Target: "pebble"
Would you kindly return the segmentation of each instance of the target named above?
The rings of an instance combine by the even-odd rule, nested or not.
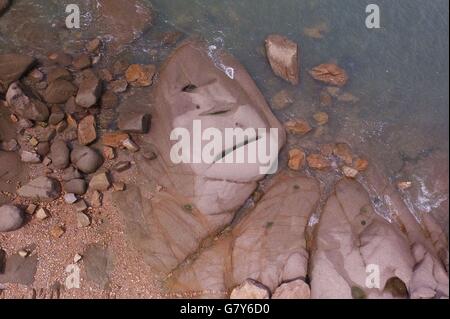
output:
[[[156,72],[156,67],[153,65],[148,65],[132,64],[127,68],[125,75],[127,82],[133,86],[142,87],[146,87],[152,85],[154,76]]]
[[[25,163],[29,163],[34,164],[41,163],[41,159],[40,155],[35,152],[26,151],[22,151],[21,154],[21,161]]]
[[[298,171],[304,164],[306,155],[304,151],[300,149],[293,149],[289,151],[289,159],[288,166],[291,170]]]
[[[304,135],[308,133],[312,130],[312,128],[309,123],[305,120],[301,119],[296,119],[298,120],[289,121],[285,124],[286,128],[289,133],[296,134]]]
[[[104,146],[103,149],[103,155],[107,160],[111,160],[115,158],[115,152],[113,148],[112,147]]]
[[[88,227],[91,225],[91,221],[89,217],[85,214],[81,212],[79,212],[76,217],[77,219],[77,224],[78,228],[83,228]]]
[[[276,75],[289,82],[294,85],[299,84],[299,54],[298,45],[294,42],[283,36],[279,35],[269,35],[265,41],[266,55],[273,71]]]
[[[346,177],[351,178],[356,178],[357,174],[358,176],[359,171],[351,167],[347,166],[343,166],[342,171]]]
[[[75,194],[71,193],[69,193],[64,195],[64,201],[68,204],[73,204],[78,200]]]
[[[324,157],[323,155],[319,154],[312,154],[307,157],[308,166],[314,169],[322,170],[331,167],[331,162]]]
[[[77,254],[75,255],[73,260],[75,264],[81,261],[83,257],[81,256],[83,255]]]
[[[323,112],[319,112],[315,114],[313,116],[317,124],[321,126],[327,124],[329,120],[329,117],[327,113]]]
[[[91,207],[95,208],[99,208],[102,207],[103,195],[102,193],[96,190],[92,193],[90,200]]]
[[[30,253],[28,251],[24,250],[20,250],[16,253],[21,257],[24,258],[28,257]]]
[[[44,208],[42,207],[38,209],[36,213],[36,218],[39,220],[44,220],[48,218],[49,216],[48,211]]]
[[[70,151],[67,145],[64,141],[60,140],[54,142],[51,146],[51,155],[53,164],[55,168],[60,169],[64,169],[68,167],[70,163]]]
[[[113,182],[113,187],[114,191],[118,192],[119,191],[124,191],[126,187],[125,183],[121,182],[115,182],[114,184]]]
[[[71,161],[75,167],[84,173],[89,174],[93,173],[103,164],[103,160],[101,156],[94,150],[86,146],[76,146],[73,150],[71,154]]]
[[[110,185],[109,177],[108,177],[107,173],[101,173],[96,175],[90,180],[89,187],[94,190],[101,191],[106,191],[109,189]]]
[[[73,179],[73,180],[66,182],[63,187],[66,192],[68,193],[72,193],[76,195],[83,195],[85,194],[87,189],[87,185],[84,179]]]
[[[97,77],[92,76],[84,78],[81,83],[75,100],[76,104],[80,106],[85,108],[89,108],[96,104],[101,94],[101,84]]]
[[[29,204],[31,205],[28,205],[26,209],[26,213],[29,215],[33,215],[36,211],[37,207],[37,205],[33,204]]]
[[[55,238],[57,239],[62,237],[64,235],[65,231],[64,227],[58,225],[54,225],[50,230],[50,235]]]
[[[81,199],[75,203],[74,206],[75,210],[78,212],[83,212],[87,210],[88,208],[87,204],[86,203],[83,199]]]
[[[90,115],[82,119],[78,125],[78,140],[81,145],[88,145],[95,141],[97,139],[96,128],[96,123],[94,115]]]
[[[122,144],[127,150],[134,153],[139,151],[140,147],[129,138],[128,138],[124,140]]]

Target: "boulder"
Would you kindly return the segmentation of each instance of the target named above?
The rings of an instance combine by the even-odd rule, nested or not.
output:
[[[274,73],[278,76],[294,85],[299,84],[299,52],[298,45],[294,42],[281,35],[269,35],[265,42],[267,57]]]
[[[29,70],[35,61],[34,58],[26,55],[16,54],[0,54],[0,93],[5,94],[9,87],[13,82],[18,81],[27,70]],[[8,1],[4,1],[3,5],[5,10]],[[1,14],[1,7],[0,9],[0,16]]]
[[[18,207],[11,205],[4,205],[0,207],[0,233],[5,232],[10,232],[19,229],[22,225],[24,221],[24,216],[22,211]]]
[[[270,292],[267,287],[256,281],[251,279],[245,281],[231,292],[230,299],[243,299],[247,300],[252,299],[270,299]]]
[[[71,153],[71,161],[75,167],[79,169],[82,172],[88,174],[94,173],[103,163],[103,159],[100,154],[99,154],[93,149],[86,146],[76,146]]]
[[[52,104],[62,104],[68,101],[69,98],[76,94],[78,88],[70,82],[64,79],[57,79],[49,84],[45,91],[44,96],[46,102]]]
[[[57,180],[47,177],[42,176],[31,181],[27,184],[17,190],[17,194],[23,197],[36,199],[41,200],[53,200],[59,197],[61,191],[59,182]]]
[[[44,122],[48,119],[49,115],[49,111],[46,105],[37,99],[30,95],[30,97],[25,94],[18,82],[15,82],[10,85],[8,90],[6,94],[6,99],[8,103],[13,110],[16,114],[23,118],[40,122]]]
[[[51,146],[51,154],[52,162],[55,168],[62,169],[64,169],[68,167],[70,162],[70,151],[67,145],[64,141],[60,140],[54,142]]]

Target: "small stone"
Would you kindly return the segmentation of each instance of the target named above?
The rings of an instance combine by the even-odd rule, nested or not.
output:
[[[90,203],[93,208],[98,208],[102,207],[103,195],[103,194],[98,191],[94,191],[91,196]]]
[[[276,289],[271,299],[310,299],[310,287],[303,280],[300,279],[283,284]]]
[[[110,183],[108,175],[105,173],[101,173],[96,175],[90,180],[89,187],[94,190],[101,191],[106,191],[109,189],[110,185]]]
[[[86,44],[86,48],[89,53],[95,53],[99,51],[101,44],[102,44],[100,39],[98,38],[96,38],[90,41]]]
[[[81,145],[88,145],[95,141],[97,138],[95,117],[92,115],[90,115],[81,120],[78,126],[78,140]]]
[[[319,98],[320,102],[320,105],[323,107],[331,107],[333,103],[333,100],[331,95],[325,90],[323,90],[320,94]]]
[[[278,76],[294,85],[299,84],[299,52],[298,45],[294,42],[281,35],[270,35],[266,40],[265,44],[266,48],[266,54],[274,73]]]
[[[49,216],[48,211],[44,208],[42,207],[38,209],[36,213],[36,218],[39,220],[44,220],[48,218]]]
[[[119,172],[123,172],[131,168],[131,162],[127,161],[122,161],[113,166],[113,170]]]
[[[36,137],[39,141],[40,142],[49,142],[53,140],[56,135],[56,131],[54,128],[48,127],[38,127],[36,130]]]
[[[36,81],[40,81],[44,80],[44,75],[39,69],[35,69],[31,71],[29,75],[32,79]]]
[[[118,192],[120,191],[124,191],[126,187],[125,183],[121,182],[115,182],[117,183],[113,183],[113,187],[114,191]]]
[[[340,87],[344,86],[348,80],[348,76],[345,70],[334,64],[322,64],[315,67],[309,72],[314,79],[327,84]]]
[[[57,239],[60,238],[64,235],[65,231],[65,230],[62,226],[56,225],[50,229],[50,235],[55,238]]]
[[[107,160],[111,160],[115,158],[115,152],[113,148],[108,146],[104,146],[103,149],[103,155]]]
[[[81,82],[78,93],[75,100],[76,104],[80,106],[85,108],[89,108],[95,105],[101,94],[101,82],[95,77],[91,76],[87,77]]]
[[[256,281],[251,279],[247,279],[246,281],[239,286],[233,289],[230,296],[230,299],[270,299],[270,292],[267,287],[260,283]]]
[[[296,134],[304,135],[308,133],[312,130],[312,128],[309,123],[306,120],[300,119],[297,120],[289,121],[284,125],[289,133]]]
[[[41,158],[38,153],[26,151],[22,151],[21,154],[21,161],[25,163],[35,164],[40,163],[41,163]]]
[[[128,83],[134,86],[141,87],[146,87],[152,85],[154,76],[156,72],[156,67],[153,65],[146,65],[132,64],[127,70],[125,76]]]
[[[356,158],[354,162],[353,167],[360,172],[367,170],[369,164],[368,160],[363,159],[359,158]]]
[[[36,211],[37,207],[37,205],[33,204],[29,204],[31,205],[28,205],[26,209],[26,213],[29,215],[33,215]]]
[[[340,159],[346,164],[348,165],[352,165],[353,161],[353,157],[351,149],[349,145],[344,143],[337,143],[333,151],[333,154]]]
[[[154,160],[158,157],[157,152],[154,146],[150,144],[145,144],[142,148],[142,155],[145,159],[150,160]]]
[[[304,164],[305,159],[306,155],[304,151],[299,149],[293,149],[289,151],[289,158],[288,167],[293,170],[296,171],[300,170],[300,169]]]
[[[73,204],[78,200],[75,194],[71,193],[69,193],[64,195],[64,201],[68,204]]]
[[[24,250],[20,250],[16,253],[21,257],[24,258],[28,257],[30,253],[28,251]]]
[[[75,264],[81,261],[83,257],[79,254],[77,254],[75,255],[73,260]]]
[[[103,160],[101,156],[94,150],[86,146],[76,146],[73,150],[71,154],[71,161],[75,167],[84,173],[89,174],[93,173],[103,164]]]
[[[134,153],[139,151],[140,147],[129,138],[127,138],[127,139],[123,141],[122,145],[129,151]]]
[[[325,22],[322,22],[314,26],[305,28],[303,30],[304,35],[311,38],[316,39],[321,39],[325,36],[323,35],[329,31],[329,27],[328,26]]]
[[[78,88],[70,82],[62,79],[59,79],[52,82],[48,86],[45,91],[44,96],[46,102],[52,104],[62,104],[68,101],[69,98],[76,94]]]
[[[30,144],[34,147],[36,147],[39,143],[39,141],[34,137],[32,137],[29,141]]]
[[[337,97],[337,99],[338,101],[346,103],[355,103],[359,101],[359,98],[358,98],[350,93],[346,92],[341,94]]]
[[[11,205],[4,205],[0,207],[0,233],[5,232],[9,232],[14,231],[20,228],[24,221],[24,217],[22,211],[18,207]]]
[[[327,113],[323,112],[319,112],[315,114],[313,116],[317,124],[321,126],[327,124],[329,120],[329,117]]]
[[[35,61],[34,58],[26,55],[16,54],[0,54],[0,93],[3,94],[7,91],[10,84],[20,79],[25,72],[31,68]],[[5,10],[9,5],[9,1],[8,1],[1,10],[1,11]]]
[[[79,212],[83,212],[87,210],[88,208],[87,204],[86,203],[83,199],[82,199],[78,201],[73,205],[76,211]]]
[[[90,226],[91,225],[91,221],[89,217],[85,214],[81,212],[79,212],[76,217],[77,219],[77,227],[80,228],[85,228]]]
[[[59,122],[56,127],[57,134],[58,133],[62,133],[67,129],[68,125],[67,121],[66,121],[62,120],[64,121]]]
[[[87,54],[82,54],[80,55],[74,59],[72,64],[75,69],[78,70],[83,70],[89,68],[92,64],[92,62],[90,56]]]
[[[65,113],[59,107],[55,106],[52,108],[51,114],[48,121],[50,125],[56,125],[63,121],[65,117]]]
[[[122,79],[114,81],[113,80],[110,84],[110,89],[115,93],[122,93],[126,91],[128,87],[128,83],[126,80]]]
[[[289,91],[285,89],[277,93],[272,99],[272,105],[274,109],[279,110],[286,108],[294,102],[294,98],[292,92]]]
[[[402,181],[397,184],[398,189],[400,190],[404,190],[408,189],[412,187],[412,182],[410,181]]]
[[[72,57],[69,55],[63,52],[56,52],[51,54],[47,57],[52,61],[64,67],[69,66],[72,62]]]
[[[320,153],[325,156],[328,157],[330,157],[333,153],[334,148],[334,144],[322,144],[320,147]]]
[[[331,162],[324,157],[320,154],[312,154],[307,157],[308,166],[314,169],[322,170],[327,169],[331,166]]]
[[[70,151],[67,145],[64,141],[60,140],[54,142],[51,146],[51,151],[52,161],[55,168],[60,169],[64,169],[68,167],[70,162]]]
[[[348,166],[344,166],[342,169],[343,172],[346,177],[351,178],[356,178],[357,174],[358,176],[359,171],[353,168]]]
[[[103,145],[108,146],[115,148],[123,146],[124,141],[128,139],[129,139],[129,135],[127,133],[119,132],[113,132],[111,133],[107,133],[103,134],[102,139],[102,141]]]
[[[85,194],[87,190],[87,186],[86,182],[82,179],[75,179],[65,183],[63,186],[64,190],[68,193],[72,193],[78,195],[83,195]]]
[[[122,131],[132,133],[138,133],[143,134],[147,133],[149,128],[150,116],[147,114],[141,113],[137,113],[123,112],[119,114],[118,124],[118,128]]]

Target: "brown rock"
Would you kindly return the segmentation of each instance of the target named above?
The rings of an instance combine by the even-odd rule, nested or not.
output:
[[[118,80],[117,80],[110,83],[110,87],[113,92],[116,93],[122,93],[126,91],[128,87],[128,83],[126,80],[122,79]]]
[[[69,98],[73,96],[77,92],[77,88],[70,82],[66,80],[62,79],[57,79],[49,84],[44,94],[45,102],[52,104],[62,104],[67,102]]]
[[[308,133],[312,130],[312,128],[309,123],[306,120],[301,119],[290,121],[289,121],[284,125],[289,133],[295,134],[299,134],[304,135]]]
[[[102,43],[100,39],[98,38],[96,38],[90,41],[86,44],[86,48],[89,53],[94,53],[98,52]]]
[[[278,35],[270,35],[266,40],[266,52],[272,69],[276,75],[295,85],[299,83],[299,54],[298,45],[285,37]]]
[[[6,13],[6,11],[10,5],[10,0],[0,0],[0,17],[5,11]],[[0,269],[0,274],[1,272],[1,268]],[[1,254],[1,250],[0,252]],[[1,267],[1,263],[0,266]]]
[[[157,68],[153,65],[146,65],[132,64],[127,70],[125,76],[128,83],[134,86],[143,87],[152,85],[154,76]]]
[[[60,193],[60,185],[58,181],[54,179],[43,176],[31,181],[17,190],[17,194],[23,197],[44,200],[53,200],[59,197]]]
[[[325,157],[320,154],[312,154],[307,157],[308,166],[314,169],[322,170],[327,169],[331,166],[331,162],[325,158]]]
[[[84,78],[80,85],[78,93],[75,100],[76,104],[80,106],[85,108],[89,108],[96,104],[100,96],[101,92],[101,84],[99,80],[94,76],[89,76]]]
[[[319,112],[315,114],[313,116],[317,124],[321,126],[327,124],[329,120],[329,117],[327,113],[323,112]]]
[[[131,163],[128,161],[122,161],[113,166],[114,171],[121,172],[123,172],[131,168]]]
[[[75,69],[78,70],[83,70],[89,68],[92,64],[92,62],[90,56],[86,54],[82,54],[80,55],[74,59],[72,64]]]
[[[289,151],[289,160],[288,164],[289,168],[296,171],[300,170],[300,169],[304,164],[305,159],[306,155],[304,151],[300,149],[293,149]]]
[[[52,53],[48,56],[49,60],[50,60],[60,65],[61,66],[66,67],[72,64],[72,58],[69,54],[62,52],[56,52]]]
[[[334,144],[324,144],[320,146],[320,153],[325,156],[328,157],[332,155],[333,153],[334,148]]]
[[[107,109],[114,109],[119,103],[119,99],[115,93],[111,91],[108,91],[104,93],[101,98],[101,107]]]
[[[109,82],[113,81],[114,78],[111,72],[107,69],[101,69],[99,72],[99,77],[104,81]]]
[[[78,140],[81,145],[88,145],[95,141],[97,137],[96,130],[96,123],[94,115],[90,115],[82,119],[78,125]]]
[[[353,161],[353,157],[351,149],[349,145],[344,143],[339,143],[335,145],[333,152],[334,155],[340,159],[346,164],[348,165],[352,165]]]
[[[140,149],[140,148],[131,138],[127,138],[127,139],[123,141],[122,146],[126,148],[129,151],[134,153],[139,151]]]
[[[94,173],[103,163],[103,158],[94,150],[86,146],[76,146],[71,153],[71,161],[75,167],[84,173],[89,174]]]
[[[315,67],[309,72],[312,77],[316,80],[323,82],[327,84],[336,86],[341,87],[346,84],[348,80],[348,76],[346,71],[334,64],[322,64]]]
[[[354,168],[347,166],[343,166],[342,169],[343,174],[347,177],[350,178],[356,178],[357,174],[358,176],[359,171]]]
[[[72,76],[70,72],[66,69],[62,67],[57,67],[53,69],[48,73],[47,78],[48,83],[51,83],[57,80],[61,80],[72,81]]]
[[[50,233],[51,236],[57,239],[62,237],[64,235],[65,231],[65,230],[62,226],[56,225],[51,228]]]
[[[364,159],[359,158],[355,159],[353,167],[360,172],[367,170],[369,164],[368,160]]]
[[[51,146],[51,156],[54,167],[60,169],[64,169],[68,167],[70,162],[70,151],[67,145],[64,141],[60,140],[54,142]]]
[[[293,93],[285,89],[280,91],[272,98],[272,107],[277,110],[280,110],[285,108],[292,104],[294,101]]]
[[[323,90],[320,94],[320,98],[319,96],[320,101],[320,105],[324,107],[331,107],[333,103],[333,100],[331,95],[325,90]]]
[[[114,63],[113,68],[113,74],[116,76],[120,76],[124,74],[130,65],[127,61],[123,60],[118,60]]]
[[[90,199],[90,203],[93,208],[98,208],[102,207],[103,194],[97,190],[93,192]]]
[[[127,133],[119,132],[110,132],[112,133],[107,133],[103,134],[102,138],[102,142],[104,146],[111,146],[109,147],[117,148],[123,146],[123,142],[128,139],[129,139],[129,135]]]
[[[113,148],[108,146],[104,146],[103,149],[103,155],[107,160],[111,160],[115,158],[115,152]]]
[[[6,93],[10,85],[14,82],[20,79],[25,72],[33,65],[35,59],[29,56],[17,54],[2,54],[0,57],[0,93]]]
[[[77,222],[77,227],[79,228],[83,228],[88,227],[91,225],[91,221],[89,217],[85,214],[81,212],[80,212],[76,214]]]

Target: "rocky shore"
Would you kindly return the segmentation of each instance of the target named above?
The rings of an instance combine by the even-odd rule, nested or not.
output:
[[[320,90],[320,105],[311,118],[295,118],[281,123],[272,110],[284,110],[295,102],[290,90],[283,90],[273,96],[269,105],[244,67],[226,51],[215,52],[223,71],[211,57],[207,43],[198,39],[186,39],[177,31],[159,34],[161,50],[172,51],[162,64],[148,63],[114,56],[145,33],[154,22],[154,12],[139,1],[103,0],[101,6],[92,9],[97,22],[85,29],[76,49],[43,51],[38,45],[34,55],[10,48],[0,58],[0,298],[249,298],[253,299],[366,298],[448,298],[448,236],[442,228],[448,221],[448,211],[438,211],[438,224],[431,214],[413,211],[403,195],[418,186],[411,180],[389,181],[364,154],[358,154],[346,141],[295,143],[303,138],[319,135],[332,119],[326,110],[336,101],[351,103],[357,98],[345,90],[351,76],[337,64],[326,62],[306,71]],[[195,119],[202,119],[207,127],[278,128],[280,166],[278,174],[264,177],[253,164],[172,164],[170,132],[179,125],[191,131]],[[265,42],[266,58],[274,74],[291,87],[301,85],[301,51],[299,45],[282,35],[268,35]],[[10,21],[22,9],[0,0],[0,21]],[[367,287],[367,265],[377,265],[379,272],[379,287]],[[80,287],[73,287],[73,269],[81,270]]]

